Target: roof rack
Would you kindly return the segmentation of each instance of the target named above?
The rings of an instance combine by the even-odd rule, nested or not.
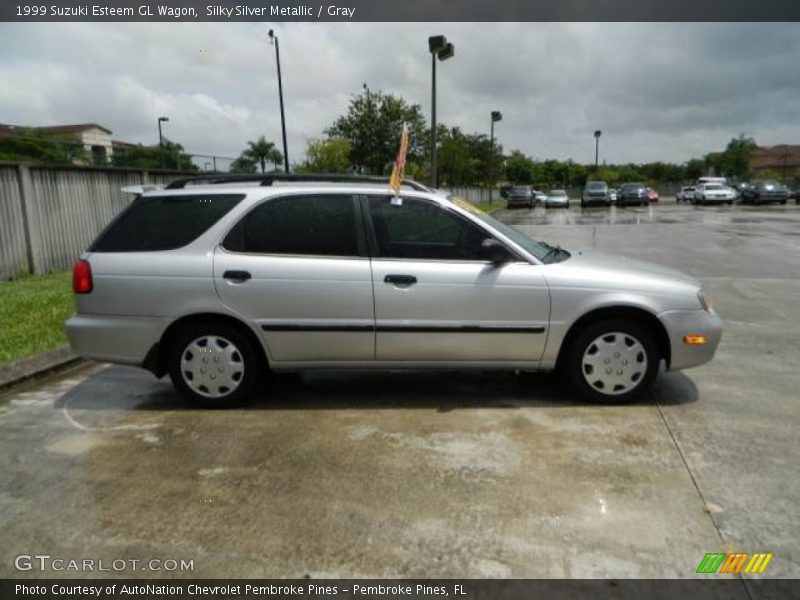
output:
[[[168,184],[164,189],[183,189],[189,184],[201,185],[206,184],[242,183],[257,183],[261,186],[270,187],[276,182],[317,182],[389,184],[389,177],[345,174],[307,174],[285,173],[272,173],[270,174],[244,174],[204,175],[177,179]],[[416,181],[403,179],[401,184],[418,191],[431,192],[430,188]]]

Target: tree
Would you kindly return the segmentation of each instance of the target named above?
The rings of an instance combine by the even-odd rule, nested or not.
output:
[[[312,173],[348,173],[354,171],[350,160],[351,148],[349,140],[341,138],[331,138],[326,140],[315,139],[309,142],[306,152],[306,160],[297,170],[301,172]]]
[[[720,155],[719,162],[719,166],[721,171],[725,176],[736,179],[743,180],[748,178],[750,170],[750,161],[752,152],[757,146],[755,142],[752,138],[746,138],[743,133],[737,138],[733,138],[728,144],[724,152]]]
[[[533,160],[516,149],[509,156],[506,160],[505,165],[506,179],[513,184],[529,184],[533,183],[534,170],[535,166]]]
[[[256,173],[257,168],[255,162],[244,157],[240,156],[231,163],[229,170],[232,173],[248,174],[252,173]]]
[[[118,167],[123,167],[154,170],[162,168],[162,148],[158,146],[144,146],[140,144],[128,147],[116,148],[111,159],[111,165]],[[192,156],[184,152],[183,146],[164,138],[163,145],[163,168],[187,171],[199,171],[198,167],[192,163]]]
[[[350,145],[350,161],[360,173],[380,175],[389,172],[399,146],[403,125],[408,124],[412,137],[412,146],[406,161],[410,163],[421,161],[424,155],[420,151],[419,141],[425,139],[426,126],[420,105],[409,104],[404,100],[391,94],[367,91],[352,97],[346,115],[341,116],[325,131],[329,138],[338,138],[346,140]]]
[[[268,142],[262,134],[256,141],[248,141],[248,147],[241,154],[238,160],[245,161],[239,164],[243,166],[247,162],[254,164],[259,164],[261,169],[262,174],[266,172],[266,164],[268,161],[277,166],[283,159],[282,154],[278,151],[273,142]]]
[[[0,160],[19,161],[32,161],[53,164],[87,164],[91,162],[90,155],[81,142],[70,140],[40,131],[34,128],[24,128],[11,135],[0,137]]]
[[[684,164],[683,169],[683,180],[695,181],[703,175],[705,171],[705,162],[701,159],[691,159]]]

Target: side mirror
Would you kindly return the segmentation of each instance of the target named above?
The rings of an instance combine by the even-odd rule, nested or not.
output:
[[[497,240],[492,238],[483,239],[481,246],[481,257],[493,263],[498,264],[510,261],[512,257],[507,248]]]

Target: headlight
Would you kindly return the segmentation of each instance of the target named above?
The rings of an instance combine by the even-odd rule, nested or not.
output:
[[[704,310],[710,313],[714,312],[713,308],[713,304],[709,296],[705,290],[701,288],[698,292],[698,298],[701,305]]]

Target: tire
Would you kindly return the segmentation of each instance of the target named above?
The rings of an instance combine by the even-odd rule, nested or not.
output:
[[[787,201],[785,200],[781,200],[780,203],[782,205],[786,205],[787,203]]]
[[[260,378],[261,358],[249,337],[236,328],[224,323],[208,322],[188,327],[175,335],[169,346],[168,364],[170,377],[177,391],[186,399],[205,407],[218,408],[233,408],[247,403],[255,386]],[[207,351],[210,355],[201,357],[199,353]]]
[[[594,402],[608,404],[622,404],[634,401],[651,386],[658,372],[660,360],[654,338],[648,329],[635,321],[619,319],[608,319],[591,324],[578,334],[567,350],[565,372],[574,389],[584,397]],[[598,367],[591,363],[598,363],[613,371],[609,374],[598,371]],[[612,347],[615,342],[621,345],[619,353]],[[591,378],[593,373],[597,375],[596,379]],[[632,353],[625,359],[626,352]],[[611,393],[602,391],[612,389]]]

